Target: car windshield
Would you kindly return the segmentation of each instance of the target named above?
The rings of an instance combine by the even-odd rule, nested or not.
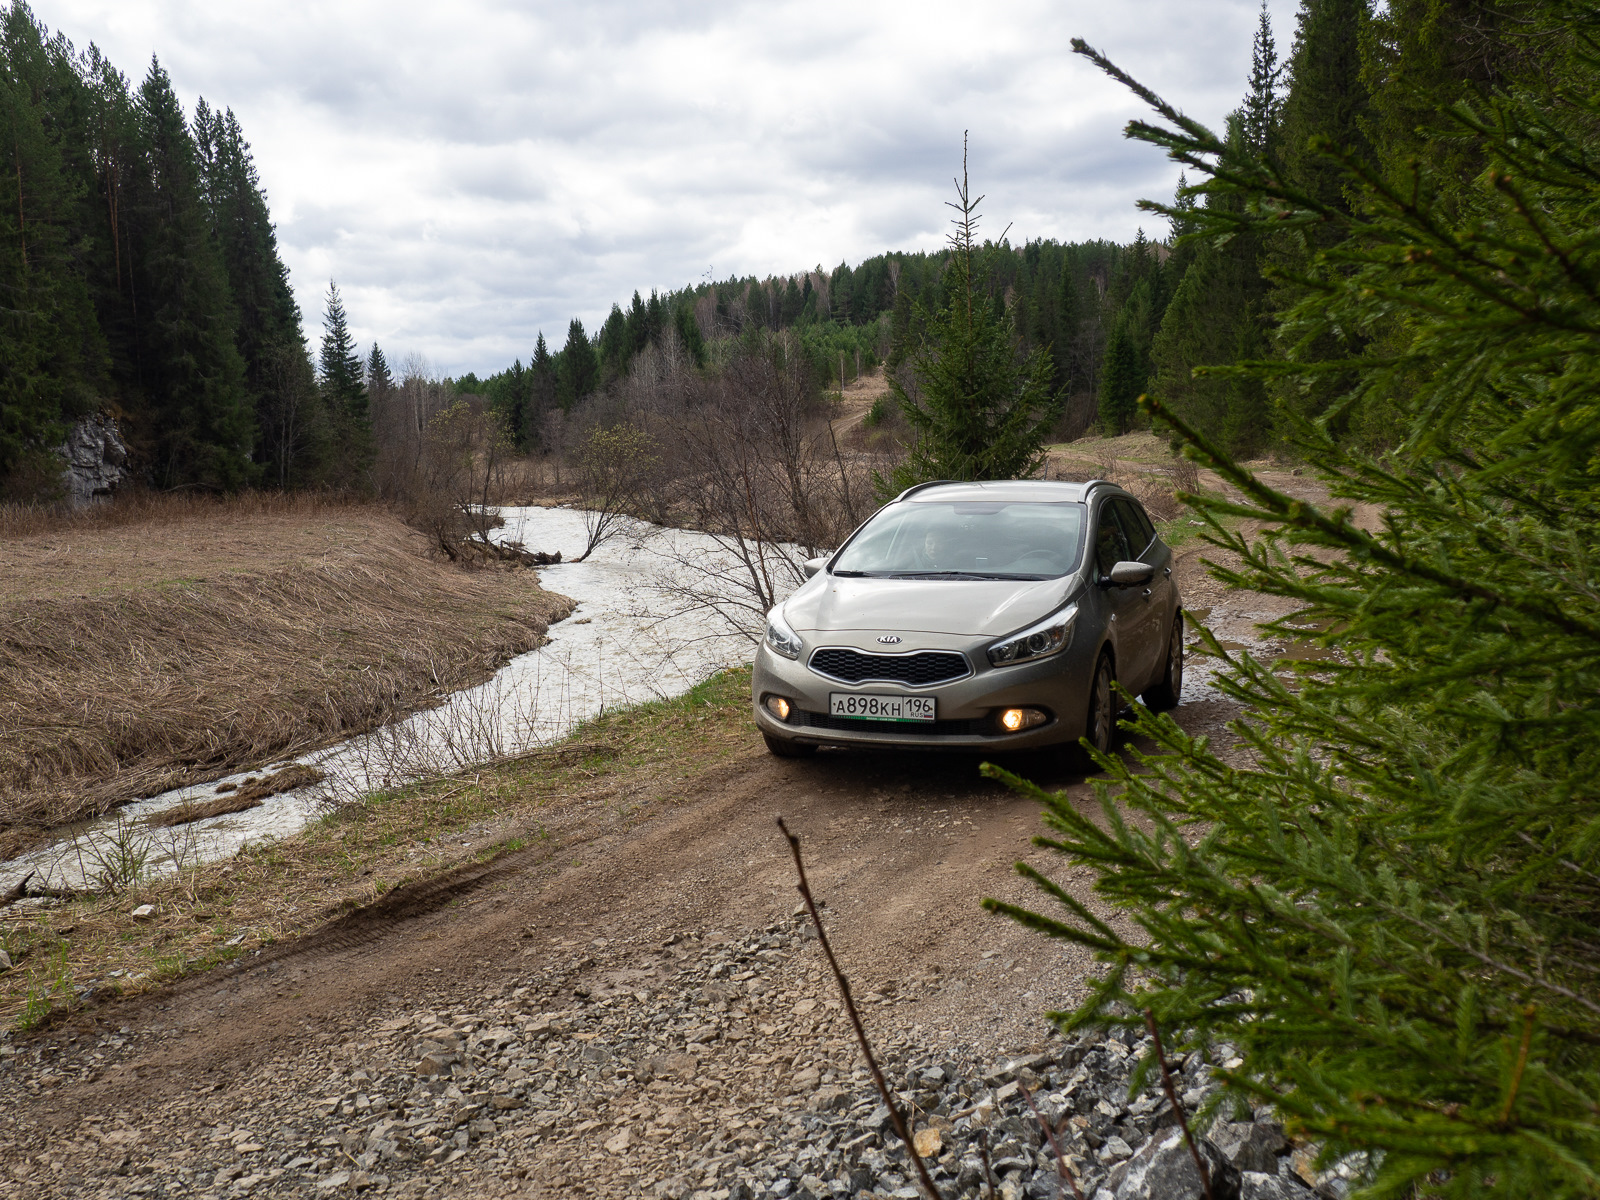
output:
[[[1085,516],[1084,506],[1078,502],[942,501],[896,503],[881,512],[846,546],[832,568],[832,574],[924,578],[1044,579],[1066,575],[1078,566]]]

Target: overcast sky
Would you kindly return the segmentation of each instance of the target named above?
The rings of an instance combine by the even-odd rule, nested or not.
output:
[[[328,279],[336,279],[362,346],[378,340],[393,363],[418,352],[444,373],[491,372],[529,354],[539,329],[558,346],[574,314],[592,331],[615,300],[733,273],[775,274],[941,244],[965,129],[971,129],[971,174],[992,236],[1011,223],[1013,239],[1129,239],[1150,219],[1133,208],[1140,196],[1170,197],[1177,170],[1156,150],[1123,140],[1122,127],[1139,105],[1069,51],[1079,35],[1192,115],[1214,124],[1243,97],[1259,0],[1025,0],[989,5],[918,3],[692,3],[363,0],[34,0],[36,15],[82,48],[94,41],[136,84],[157,54],[189,109],[198,97],[235,111],[251,144],[309,332],[318,337]],[[1281,57],[1292,43],[1294,0],[1270,0]]]

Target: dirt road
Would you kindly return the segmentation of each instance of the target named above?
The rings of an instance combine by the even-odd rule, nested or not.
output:
[[[716,1195],[718,1163],[758,1161],[781,1150],[753,1132],[804,1108],[826,1080],[851,1078],[857,1066],[814,946],[794,923],[794,875],[773,819],[781,813],[800,836],[839,951],[878,1039],[987,1054],[1036,1043],[1047,1034],[1042,1014],[1082,996],[1088,959],[982,912],[982,896],[1035,901],[1011,865],[1025,857],[1093,905],[1086,881],[1028,843],[1042,828],[1034,805],[981,778],[971,757],[829,753],[796,762],[767,757],[751,728],[736,751],[702,774],[669,786],[660,780],[574,797],[519,848],[420,887],[398,889],[304,938],[134,1002],[91,1009],[46,1033],[0,1041],[0,1197],[119,1195],[329,1195],[357,1188],[411,1195]],[[1246,607],[1206,590],[1192,550],[1180,562],[1189,601],[1209,600],[1213,619],[1247,624]],[[1207,698],[1174,714],[1186,728],[1224,738],[1230,705]],[[1092,806],[1089,785],[1044,761],[1018,761],[1015,768]],[[483,845],[504,841],[505,829],[483,828]]]

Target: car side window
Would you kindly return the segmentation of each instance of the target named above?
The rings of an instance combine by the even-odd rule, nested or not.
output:
[[[1155,537],[1155,530],[1149,519],[1137,502],[1124,498],[1118,498],[1113,501],[1133,553],[1128,557],[1137,559],[1149,548]]]
[[[1108,577],[1115,563],[1132,559],[1127,537],[1117,517],[1114,501],[1107,501],[1100,506],[1095,541],[1096,564],[1100,577]]]

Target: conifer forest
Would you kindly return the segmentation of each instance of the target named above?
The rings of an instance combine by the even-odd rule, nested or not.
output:
[[[448,573],[452,595],[512,613],[488,592],[588,558],[623,528],[660,527],[715,543],[673,602],[726,616],[753,648],[782,634],[779,606],[883,503],[917,482],[1035,476],[1092,434],[1143,445],[1142,475],[1169,505],[1154,527],[1209,596],[1161,619],[1169,666],[1203,654],[1207,695],[1158,714],[1129,693],[1101,710],[1128,737],[1088,756],[1060,791],[1034,785],[1018,762],[966,762],[967,781],[1025,796],[1047,832],[1016,871],[1034,884],[980,903],[1075,954],[1075,997],[1017,991],[1060,1034],[1117,1030],[1135,1089],[1163,1084],[1144,1134],[1187,1121],[1168,1066],[1216,1081],[1195,1122],[1272,1123],[1295,1144],[1307,1197],[1600,1197],[1600,366],[1600,5],[1593,0],[1300,0],[1293,29],[1275,29],[1263,2],[1236,108],[1208,124],[1183,111],[1109,47],[1072,42],[1074,54],[1142,105],[1125,136],[1183,172],[1174,194],[1143,198],[1131,241],[1015,238],[952,153],[957,218],[946,247],[632,291],[597,324],[529,331],[526,353],[445,379],[399,348],[357,344],[337,281],[318,282],[321,312],[299,311],[247,134],[222,95],[183,107],[158,59],[135,77],[48,29],[22,0],[0,7],[0,512],[46,524],[61,515],[63,444],[76,423],[100,414],[120,426],[132,490],[217,508],[241,502],[378,509],[409,539],[393,556]],[[742,664],[691,691],[670,740],[698,751],[722,687],[728,746],[772,769],[752,740],[756,703]],[[586,545],[568,557],[490,533],[501,512],[537,503],[585,525]],[[1281,607],[1240,617],[1284,652],[1270,660],[1212,634],[1210,606],[1268,599]],[[591,775],[633,764],[634,742],[584,741],[582,794],[625,810]],[[866,828],[912,790],[884,783],[829,826]],[[1118,1111],[1059,1080],[1059,1132]],[[811,1068],[808,1120],[844,1122],[853,1102]],[[789,759],[738,796],[741,815],[809,769]],[[847,1173],[810,1191],[657,1190],[655,1196],[846,1195]],[[841,782],[869,752],[829,744],[810,764]],[[1049,599],[1056,615],[1118,578],[1110,564]],[[1200,1197],[1299,1195],[1213,1185],[1186,1123]],[[557,780],[564,760],[543,750],[494,758]],[[948,873],[975,879],[1022,818]],[[666,700],[602,716],[640,723],[677,710]],[[1035,985],[999,965],[973,993]],[[900,1129],[901,1142],[941,1147],[940,1128]],[[707,990],[722,1016],[753,996]],[[429,661],[428,704],[445,694]]]
[[[319,346],[309,349],[245,133],[231,111],[202,101],[186,116],[157,60],[136,84],[92,47],[81,53],[18,2],[5,9],[3,36],[5,139],[0,151],[0,289],[4,289],[0,478],[9,498],[47,497],[53,482],[51,452],[73,420],[97,410],[119,417],[138,475],[150,488],[374,489],[374,405],[399,383],[381,347],[355,348],[336,287],[329,286]],[[1135,400],[1148,390],[1243,458],[1289,448],[1293,422],[1322,414],[1337,383],[1292,389],[1207,368],[1293,355],[1281,317],[1304,293],[1305,240],[1251,232],[1221,237],[1196,236],[1195,207],[1238,203],[1187,184],[1132,242],[981,241],[971,267],[972,281],[1011,331],[1019,363],[1042,350],[1058,410],[1057,439],[1143,425]],[[700,369],[714,371],[760,331],[790,331],[818,388],[883,365],[892,377],[925,346],[928,320],[952,285],[949,251],[881,253],[856,264],[704,282],[615,304],[597,330],[575,319],[506,368],[447,381],[456,394],[486,397],[519,451],[541,450],[549,411],[566,412],[627,374],[636,355],[670,337]],[[1506,85],[1530,62],[1506,23],[1479,28],[1465,18],[1424,19],[1406,2],[1376,13],[1366,0],[1308,0],[1282,54],[1263,8],[1239,107],[1226,120],[1229,144],[1278,162],[1285,174],[1338,208],[1350,203],[1318,147],[1340,146],[1373,171],[1391,171],[1420,152],[1441,158],[1464,181],[1475,165],[1438,126],[1447,108],[1469,90]],[[1392,428],[1383,404],[1369,401],[1339,413],[1341,437],[1377,446]]]

